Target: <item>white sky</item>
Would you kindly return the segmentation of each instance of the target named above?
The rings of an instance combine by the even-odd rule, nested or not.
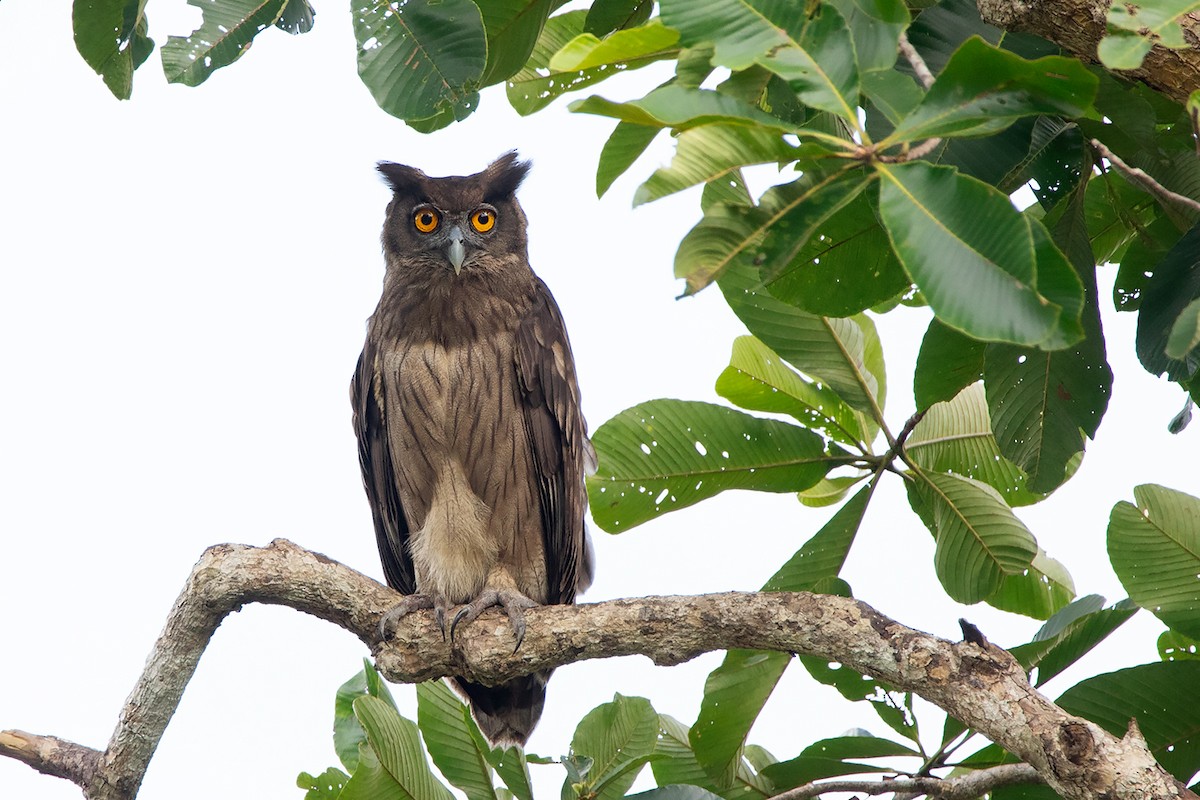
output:
[[[417,165],[433,175],[471,173],[514,146],[536,166],[520,197],[530,219],[531,260],[556,293],[570,330],[592,428],[627,406],[658,396],[717,401],[712,386],[742,328],[714,289],[679,303],[671,266],[675,245],[700,214],[693,192],[630,211],[633,189],[671,154],[666,138],[600,201],[593,194],[595,158],[613,123],[566,113],[565,102],[526,120],[514,115],[499,89],[485,91],[480,114],[428,138],[379,111],[357,78],[349,14],[321,3],[315,31],[296,39],[270,29],[241,61],[197,89],[165,85],[157,54],[138,72],[132,102],[118,103],[73,50],[69,3],[5,0],[0,12],[0,375],[0,726],[51,734],[102,748],[187,573],[206,545],[229,540],[261,545],[280,535],[382,579],[355,454],[346,389],[383,274],[378,235],[388,194],[372,169],[380,158]],[[329,737],[334,692],[367,654],[355,637],[289,609],[251,606],[226,621],[212,642],[148,772],[141,798],[300,798],[293,778],[337,763]],[[1200,494],[1194,459],[1196,429],[1174,438],[1164,431],[1183,394],[1143,373],[1131,353],[1135,317],[1112,313],[1102,288],[1117,386],[1108,417],[1078,476],[1043,507],[1019,511],[1048,552],[1071,567],[1080,592],[1124,596],[1103,555],[1110,506],[1145,481]],[[757,588],[832,512],[802,509],[791,496],[731,493],[615,537],[594,530],[599,574],[585,600]],[[857,595],[905,624],[957,639],[957,618],[964,614],[1000,645],[1026,642],[1040,623],[979,606],[964,610],[947,599],[932,574],[932,539],[907,508],[898,479],[878,493],[845,572]],[[714,653],[677,668],[657,668],[640,656],[558,669],[531,752],[565,754],[576,721],[615,692],[642,695],[688,724],[696,718],[705,675],[721,658]],[[873,712],[846,704],[793,666],[750,738],[786,759],[814,740],[860,725],[886,736]],[[889,418],[896,429],[912,411],[911,368],[928,312],[903,310],[881,321],[890,372]],[[1049,691],[1052,697],[1080,676],[1153,660],[1158,623],[1143,613]],[[76,787],[0,758],[0,796],[16,798],[77,798]],[[158,43],[192,28],[194,8],[151,3],[151,33]],[[551,766],[533,768],[539,798],[555,797],[563,772]],[[594,88],[617,99],[658,80],[661,73]],[[940,735],[941,716],[928,714],[929,739]],[[395,692],[412,709],[412,689]]]

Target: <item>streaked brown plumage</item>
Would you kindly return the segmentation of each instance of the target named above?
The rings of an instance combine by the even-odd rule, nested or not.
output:
[[[415,609],[432,608],[445,631],[447,609],[465,603],[450,623],[450,634],[491,605],[501,605],[509,616],[519,647],[524,628],[523,608],[550,603],[570,603],[591,583],[591,557],[584,527],[584,472],[594,460],[581,411],[571,351],[560,313],[548,289],[528,266],[525,217],[514,196],[529,167],[509,152],[476,176],[433,178],[414,168],[385,162],[378,165],[393,191],[382,236],[387,268],[381,299],[371,319],[351,390],[364,483],[371,506],[387,583],[408,597],[386,616],[382,627]],[[452,681],[468,698],[481,729],[492,743],[524,743],[541,713],[548,672],[523,677],[496,687]]]

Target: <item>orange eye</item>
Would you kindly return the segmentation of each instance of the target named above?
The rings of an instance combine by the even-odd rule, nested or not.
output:
[[[415,210],[413,214],[413,222],[418,231],[422,233],[429,233],[435,230],[440,224],[440,217],[437,211],[428,207],[423,207]]]
[[[493,209],[487,208],[480,208],[471,213],[470,219],[471,223],[475,230],[481,233],[486,233],[490,231],[494,228],[496,220],[496,213]]]

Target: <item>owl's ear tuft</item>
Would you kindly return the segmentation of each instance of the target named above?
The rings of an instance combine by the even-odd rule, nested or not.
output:
[[[416,168],[392,162],[382,161],[377,163],[376,168],[386,181],[394,193],[404,195],[417,194],[427,177],[424,172]]]
[[[530,161],[520,161],[516,150],[504,154],[486,168],[482,174],[483,182],[485,186],[485,200],[491,202],[504,199],[513,196],[527,175],[531,167]]]

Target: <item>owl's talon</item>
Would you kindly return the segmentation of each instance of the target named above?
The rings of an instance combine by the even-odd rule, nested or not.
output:
[[[435,608],[435,600],[432,595],[424,594],[411,594],[406,596],[398,603],[381,616],[378,626],[378,633],[381,643],[389,638],[389,632],[401,618],[416,610]]]
[[[525,637],[526,625],[524,614],[525,609],[537,607],[537,603],[521,593],[514,590],[502,590],[486,589],[471,602],[463,606],[455,615],[450,628],[451,641],[453,641],[457,626],[463,622],[473,622],[486,609],[495,606],[501,606],[508,617],[516,643],[513,653],[519,649]]]

